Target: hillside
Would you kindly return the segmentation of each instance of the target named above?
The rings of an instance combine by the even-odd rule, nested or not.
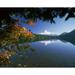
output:
[[[68,40],[75,40],[75,30],[72,30],[71,32],[59,35],[58,38]]]

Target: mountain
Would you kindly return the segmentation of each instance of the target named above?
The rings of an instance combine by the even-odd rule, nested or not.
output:
[[[60,35],[61,36],[66,35],[68,33],[66,32],[65,32]]]
[[[65,32],[58,36],[71,36],[75,35],[75,29],[70,32],[68,33]]]
[[[75,37],[75,29],[68,34],[73,35],[74,35]]]
[[[61,39],[65,39],[74,40],[75,38],[75,29],[70,32],[68,33],[62,33],[62,34],[57,37]]]

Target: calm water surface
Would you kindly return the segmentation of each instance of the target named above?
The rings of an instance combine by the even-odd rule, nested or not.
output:
[[[18,45],[20,46],[17,50],[16,48],[16,52],[15,55],[14,55],[10,57],[10,62],[11,60],[12,64],[7,64],[7,66],[11,66],[14,67],[18,66],[22,66],[27,67],[25,66],[30,67],[68,67],[72,66],[70,67],[75,67],[75,45],[69,42],[66,42],[58,40],[44,40],[46,41],[42,41],[27,43],[28,45],[28,47],[23,48],[25,47],[21,47],[25,45],[26,44],[22,44]]]

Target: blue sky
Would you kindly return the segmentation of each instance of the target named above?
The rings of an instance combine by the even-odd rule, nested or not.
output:
[[[55,22],[57,23],[53,24],[55,23],[51,24],[50,22],[39,20],[36,22],[34,26],[30,26],[26,24],[23,24],[21,25],[31,30],[32,32],[37,34],[42,33],[49,32],[51,34],[60,34],[64,32],[69,32],[73,30],[74,28],[75,30],[75,18],[71,18],[66,21],[65,22],[64,18],[61,18],[57,17],[56,19],[55,17]]]
[[[75,18],[71,18],[66,21],[65,20],[64,18],[66,17],[62,18],[57,17],[56,19],[55,17],[55,22],[57,23],[52,23],[51,25],[51,23],[47,21],[37,20],[38,21],[34,24],[36,25],[30,26],[24,23],[21,23],[22,26],[25,27],[30,30],[34,33],[39,34],[43,33],[47,34],[45,33],[50,34],[60,34],[64,32],[69,32],[73,30],[74,28],[75,30]],[[23,18],[21,19],[26,21],[26,19]],[[18,16],[18,18],[19,18],[19,17]]]

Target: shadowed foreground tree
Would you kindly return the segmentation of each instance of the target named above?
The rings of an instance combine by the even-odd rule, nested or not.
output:
[[[3,23],[4,24],[10,25],[10,24],[15,22],[19,20],[17,20],[12,18],[11,16],[14,15],[22,17],[25,17],[27,19],[31,19],[35,21],[38,19],[45,21],[50,21],[52,23],[56,22],[54,20],[55,17],[59,16],[61,18],[65,16],[67,14],[69,15],[64,19],[67,20],[72,17],[75,17],[75,9],[73,8],[0,8],[0,27]]]

